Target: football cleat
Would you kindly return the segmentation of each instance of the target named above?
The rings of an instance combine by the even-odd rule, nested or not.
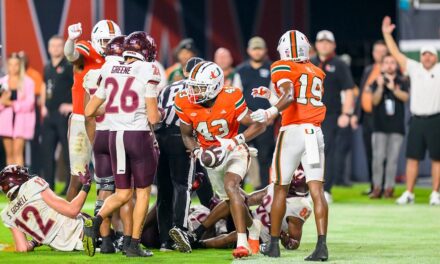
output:
[[[233,250],[232,254],[235,259],[240,258],[247,257],[251,255],[250,250],[245,247],[241,246],[240,246]]]
[[[408,191],[405,191],[396,201],[397,204],[401,205],[410,204],[414,204],[415,199],[415,195],[412,193]]]
[[[304,259],[306,261],[327,261],[328,259],[328,251],[327,247],[325,243],[322,243],[317,245],[313,253]]]
[[[186,231],[183,230],[177,227],[172,227],[174,228],[170,229],[169,234],[171,238],[175,243],[177,248],[180,252],[187,253],[191,253],[192,249],[191,244],[195,242],[196,238],[194,234],[190,232]]]
[[[100,247],[100,253],[104,254],[108,254],[115,253],[116,251],[115,247],[110,237],[106,237],[102,239],[102,243]]]
[[[85,252],[88,256],[93,257],[95,254],[97,242],[98,235],[95,232],[93,219],[86,219],[84,223],[83,232],[83,239],[82,237],[83,247]]]
[[[436,206],[440,205],[440,193],[435,191],[433,191],[430,196],[430,203],[428,204],[433,205],[438,205]]]
[[[129,257],[149,257],[153,256],[153,253],[149,250],[145,250],[141,249],[140,245],[139,244],[135,247],[130,246],[126,251],[126,256]]]
[[[259,240],[248,239],[248,241],[252,254],[258,254],[259,252],[260,247],[260,243]]]
[[[277,258],[280,257],[280,250],[279,243],[277,243],[273,244],[269,242],[270,243],[262,244],[260,246],[260,253],[261,253],[266,256],[271,257]]]

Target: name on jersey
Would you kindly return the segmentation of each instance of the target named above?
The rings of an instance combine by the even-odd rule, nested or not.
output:
[[[124,74],[130,74],[130,71],[132,67],[130,66],[113,66],[111,72],[111,73]]]
[[[27,200],[26,196],[20,196],[22,197],[18,198],[17,202],[13,205],[10,211],[14,214],[27,202]]]

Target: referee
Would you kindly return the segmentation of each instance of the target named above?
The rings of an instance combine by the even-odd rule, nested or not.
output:
[[[440,65],[438,62],[437,50],[432,46],[425,46],[420,49],[420,63],[408,58],[400,52],[391,34],[396,26],[391,23],[390,17],[385,17],[382,24],[382,30],[385,41],[390,52],[396,59],[403,70],[406,71],[410,78],[410,105],[411,119],[409,128],[407,150],[406,151],[407,163],[406,167],[407,189],[396,201],[399,204],[407,204],[414,203],[415,196],[413,191],[418,174],[419,161],[424,159],[426,150],[428,150],[432,163],[432,192],[430,196],[430,205],[440,205],[440,196],[439,192],[440,182]]]
[[[192,185],[194,170],[201,170],[192,167],[190,158],[186,148],[183,142],[179,126],[179,119],[173,107],[176,94],[180,91],[185,88],[185,79],[174,83],[166,87],[161,91],[159,99],[159,105],[165,112],[165,118],[160,129],[156,131],[157,138],[160,150],[160,155],[157,176],[158,196],[157,200],[158,212],[158,222],[161,246],[160,250],[165,251],[172,250],[173,243],[168,234],[170,229],[175,226],[183,230],[187,230],[187,217],[189,213],[190,198],[190,193]],[[205,177],[205,185],[203,183],[197,191],[201,202],[204,206],[209,206],[209,202],[213,195],[211,186]],[[184,69],[184,76],[187,77],[192,68],[198,63],[204,60],[194,56],[187,63]]]

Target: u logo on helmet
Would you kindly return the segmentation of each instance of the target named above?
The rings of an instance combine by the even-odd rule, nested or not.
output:
[[[216,67],[215,71],[211,71],[210,75],[211,79],[214,79],[218,77],[221,73],[218,67],[217,69]]]

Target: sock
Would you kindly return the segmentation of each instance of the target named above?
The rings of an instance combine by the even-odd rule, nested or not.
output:
[[[131,239],[130,247],[133,248],[137,248],[140,242],[140,239],[136,239],[132,238]]]
[[[125,236],[124,234],[123,239],[123,248],[125,249],[129,247],[131,243],[131,238],[132,240],[131,236]]]
[[[248,245],[247,237],[246,233],[237,233],[237,247],[243,246],[244,247],[249,248],[249,243]]]
[[[326,235],[318,235],[318,239],[317,243],[320,244],[326,244]]]
[[[260,232],[261,229],[260,226],[257,225],[260,223],[256,222],[259,220],[253,220],[253,224],[249,227],[248,226],[249,235],[249,239],[254,240],[259,240]]]
[[[270,244],[274,244],[274,245],[279,243],[279,237],[277,237],[271,236],[270,243]]]
[[[206,229],[203,225],[200,225],[194,232],[196,235],[197,239],[200,239],[203,235],[205,233]]]
[[[93,220],[93,227],[95,231],[99,234],[99,230],[101,223],[102,225],[103,220],[102,216],[98,214]]]

